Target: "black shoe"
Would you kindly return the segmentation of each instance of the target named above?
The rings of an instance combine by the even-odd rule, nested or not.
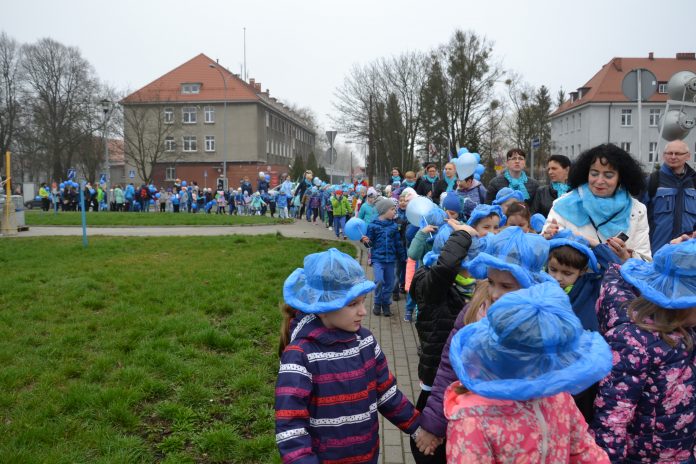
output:
[[[383,305],[382,309],[384,318],[385,317],[391,317],[392,315],[390,308],[391,307],[384,307]]]
[[[400,299],[400,293],[396,292],[397,293],[393,293],[393,300],[395,301],[399,301]]]
[[[381,314],[381,308],[377,306],[376,305],[373,309],[373,314],[377,316],[380,316]]]

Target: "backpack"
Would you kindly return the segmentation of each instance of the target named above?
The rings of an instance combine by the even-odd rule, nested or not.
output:
[[[146,188],[142,188],[140,192],[140,195],[141,199],[147,199],[148,197],[148,190]]]

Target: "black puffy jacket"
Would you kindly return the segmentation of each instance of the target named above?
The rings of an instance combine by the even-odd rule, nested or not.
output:
[[[467,255],[472,239],[466,231],[454,231],[442,249],[436,263],[429,268],[425,267],[419,268],[413,278],[410,288],[410,293],[418,305],[418,312],[416,327],[420,339],[421,349],[419,357],[418,372],[419,378],[425,385],[432,386],[440,361],[442,350],[450,334],[458,314],[467,302],[466,298],[454,285],[455,279],[461,268],[461,262]]]

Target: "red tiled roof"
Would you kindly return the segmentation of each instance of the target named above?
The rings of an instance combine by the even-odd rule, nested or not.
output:
[[[671,76],[677,72],[686,70],[696,72],[696,59],[658,58],[624,58],[618,57],[612,59],[606,64],[584,85],[579,89],[584,89],[582,98],[578,98],[574,101],[568,100],[551,114],[553,116],[591,102],[623,102],[628,101],[622,92],[621,86],[624,76],[629,72],[638,68],[646,69],[652,72],[660,83],[667,83]],[[656,93],[647,100],[651,102],[666,102],[668,98],[667,94]]]
[[[133,93],[123,99],[121,103],[157,102],[170,101],[175,102],[198,101],[223,101],[225,97],[224,85],[218,69],[222,72],[227,81],[227,89],[226,96],[228,101],[255,101],[259,100],[260,84],[256,89],[253,85],[248,84],[212,59],[202,53]],[[181,87],[183,83],[201,83],[200,93],[194,94],[181,94]],[[217,68],[210,68],[211,63]]]

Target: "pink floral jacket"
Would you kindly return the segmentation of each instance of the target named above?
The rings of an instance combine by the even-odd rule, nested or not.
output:
[[[594,441],[587,431],[587,424],[569,394],[563,393],[550,397],[526,401],[498,400],[488,399],[473,393],[457,394],[453,389],[461,383],[455,382],[446,390],[444,403],[445,415],[449,420],[447,432],[447,462],[460,464],[471,463],[537,463],[544,464],[577,463],[609,464],[608,456]]]

